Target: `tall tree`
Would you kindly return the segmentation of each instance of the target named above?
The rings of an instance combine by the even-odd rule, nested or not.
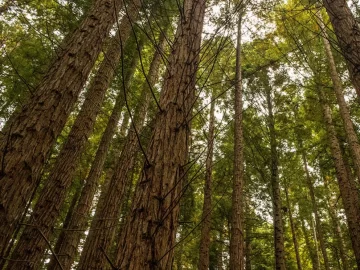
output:
[[[196,71],[198,67],[202,28],[204,19],[206,0],[185,0],[184,4],[180,11],[180,19],[166,73],[159,104],[160,110],[156,117],[153,133],[147,152],[145,165],[134,196],[132,209],[124,230],[120,244],[122,250],[118,266],[130,269],[166,269],[171,268],[179,208],[178,202],[181,196],[182,180],[186,173],[186,168],[189,137],[189,127],[195,96]]]
[[[238,19],[237,38],[235,82],[236,80],[235,89],[235,97],[234,108],[235,112],[234,119],[235,117],[234,126],[234,168],[232,202],[231,236],[230,241],[230,269],[234,270],[237,269],[244,269],[244,241],[243,218],[244,213],[243,204],[244,170],[244,159],[243,150],[244,146],[242,120],[242,105],[243,107],[242,95],[241,60],[241,24],[243,12],[244,11],[240,10]]]
[[[359,24],[356,20],[349,7],[346,0],[323,0],[323,3],[326,9],[329,16],[337,38],[339,46],[347,64],[351,80],[353,84],[359,99],[360,99],[360,28]]]
[[[278,270],[286,270],[285,258],[284,237],[284,233],[282,217],[281,195],[279,179],[278,168],[278,155],[275,126],[275,121],[273,111],[273,105],[271,95],[271,89],[269,84],[265,86],[268,115],[268,125],[270,138],[271,162],[270,166],[271,174],[271,185],[273,205],[274,236],[275,256],[275,268]]]
[[[1,167],[0,172],[0,217],[2,221],[0,225],[0,253],[3,254],[16,227],[18,221],[34,189],[43,166],[48,157],[51,148],[62,129],[93,66],[101,50],[103,43],[116,19],[117,11],[122,7],[122,0],[96,0],[87,16],[66,42],[31,98],[20,110],[14,114],[4,128],[0,136],[1,151],[0,160]]]
[[[355,254],[357,265],[360,269],[360,203],[358,194],[355,183],[348,176],[343,159],[342,153],[333,122],[329,105],[326,103],[326,99],[322,89],[318,88],[318,92],[319,98],[323,111],[325,125],[329,142],[329,145],[334,162],[340,193],[343,203],[351,237],[352,246]],[[317,87],[320,87],[319,83]]]
[[[136,152],[141,148],[138,136],[144,125],[150,101],[151,89],[157,80],[161,61],[161,53],[165,37],[161,35],[161,40],[152,60],[148,74],[149,81],[144,83],[143,89],[141,95],[141,99],[135,109],[135,114],[132,118],[132,125],[127,134],[121,153],[117,159],[113,174],[108,187],[102,191],[93,220],[90,227],[90,231],[84,246],[78,268],[81,269],[102,269],[106,268],[106,256],[103,254],[108,254],[115,235],[120,213],[121,206],[126,188],[130,183],[131,178],[129,177],[130,171],[135,161]]]
[[[209,269],[209,259],[210,241],[211,223],[212,201],[212,180],[213,154],[215,134],[214,135],[215,123],[215,95],[213,94],[211,98],[212,101],[210,106],[209,121],[209,126],[207,138],[207,145],[206,168],[205,176],[204,195],[203,210],[201,222],[202,222],[201,232],[200,247],[198,269],[205,270]]]
[[[122,26],[125,27],[119,30],[108,51],[105,55],[104,60],[91,84],[85,100],[65,143],[47,180],[44,188],[34,208],[30,221],[31,225],[27,226],[21,236],[12,255],[13,261],[8,262],[8,269],[20,269],[27,266],[23,262],[15,261],[21,258],[25,261],[30,261],[34,267],[38,267],[44,251],[48,244],[46,240],[52,237],[52,229],[58,217],[59,217],[62,204],[66,197],[66,193],[72,181],[73,176],[76,170],[78,161],[84,149],[89,136],[92,132],[96,117],[100,110],[103,99],[111,81],[113,78],[116,66],[120,58],[120,52],[118,39],[126,41],[131,30],[131,22],[138,14],[138,9],[140,5],[140,1],[134,1],[132,4],[132,14],[124,17]]]

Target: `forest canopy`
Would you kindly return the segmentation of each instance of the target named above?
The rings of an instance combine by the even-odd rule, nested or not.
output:
[[[119,269],[160,269],[301,270],[360,269],[360,4],[355,0],[234,0],[0,0],[0,270]]]

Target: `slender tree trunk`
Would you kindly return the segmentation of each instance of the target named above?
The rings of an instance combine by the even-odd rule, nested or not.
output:
[[[251,210],[250,205],[248,199],[246,201],[246,210],[247,216],[246,214],[247,220],[245,220],[245,265],[245,269],[247,270],[251,270],[252,268],[251,260],[252,256],[252,233],[253,227],[251,223]]]
[[[116,19],[116,12],[121,8],[122,0],[96,0],[88,15],[69,39],[53,63],[37,89],[22,110],[11,118],[10,123],[6,125],[0,137],[0,147],[1,151],[0,158],[0,221],[0,255],[4,252],[29,199],[34,189],[43,166],[49,155],[50,150],[65,124],[68,117],[71,112],[79,94],[101,50],[103,43]]]
[[[86,98],[67,139],[59,155],[34,209],[31,219],[32,226],[26,227],[12,255],[12,259],[17,260],[30,260],[32,265],[37,266],[40,262],[44,251],[48,244],[46,240],[52,237],[52,228],[60,214],[61,206],[66,197],[66,193],[72,181],[79,159],[86,145],[87,140],[93,129],[97,115],[101,109],[101,105],[108,87],[114,76],[115,68],[120,59],[120,51],[117,39],[109,49],[91,85]],[[119,31],[117,37],[121,36],[124,41],[128,38],[131,30],[129,20],[125,17],[123,21],[121,32]],[[20,269],[27,268],[27,263],[16,261],[11,261],[8,265],[8,269]],[[138,6],[134,3],[134,14],[138,14]]]
[[[204,192],[204,196],[202,218],[202,222],[200,244],[200,250],[198,268],[200,270],[208,270],[210,261],[209,260],[210,239],[211,225],[212,198],[211,200],[212,193],[212,171],[213,157],[214,133],[215,118],[214,114],[215,108],[215,100],[214,102],[215,95],[212,95],[211,102],[210,110],[210,114],[207,146],[208,146],[206,162],[206,170]]]
[[[291,206],[290,204],[288,192],[288,188],[286,186],[285,189],[286,200],[288,212],[290,224],[292,236],[296,258],[297,264],[297,269],[300,270],[302,269],[301,261],[300,257],[298,241],[297,239],[295,226],[292,214]]]
[[[346,0],[323,0],[324,5],[330,18],[334,31],[337,37],[339,46],[347,64],[351,80],[355,88],[358,98],[360,98],[360,28],[359,24],[356,20],[349,7]]]
[[[285,259],[284,239],[283,232],[283,228],[281,200],[280,187],[278,171],[278,158],[276,138],[275,129],[275,124],[272,107],[271,95],[269,86],[267,86],[266,92],[266,96],[268,108],[268,124],[270,135],[271,159],[271,181],[272,193],[273,207],[274,229],[274,235],[275,257],[276,270],[286,270]]]
[[[179,211],[179,201],[181,197],[182,184],[186,171],[190,130],[189,129],[192,109],[195,99],[195,91],[196,73],[198,66],[202,29],[206,4],[204,0],[185,0],[183,12],[181,16],[167,70],[160,99],[160,106],[161,110],[157,115],[153,133],[147,153],[146,160],[142,174],[134,196],[132,210],[122,236],[120,244],[122,250],[117,260],[118,266],[131,270],[136,269],[170,269],[172,261]]]
[[[58,246],[58,253],[62,255],[58,258],[62,265],[63,270],[70,269],[72,264],[78,253],[78,246],[87,226],[93,199],[101,176],[105,161],[111,142],[111,140],[116,130],[116,126],[119,121],[122,109],[124,105],[124,91],[128,92],[129,85],[135,71],[136,66],[138,62],[137,52],[136,52],[124,81],[125,89],[120,89],[111,115],[106,128],[103,134],[97,151],[89,173],[87,177],[83,188],[80,195],[79,201],[69,223],[68,230],[62,232],[62,237],[58,239],[56,246]],[[60,269],[60,266],[53,255],[47,268],[50,270]]]
[[[318,257],[317,253],[317,250],[314,250],[314,248],[310,241],[308,233],[308,231],[305,226],[305,223],[303,219],[301,219],[301,226],[305,241],[306,246],[309,253],[310,258],[312,263],[312,269],[315,270],[320,270]]]
[[[333,123],[330,109],[329,105],[327,105],[322,89],[319,89],[319,97],[321,105],[323,109],[324,119],[329,141],[329,145],[334,163],[341,197],[343,202],[344,207],[350,233],[351,237],[352,246],[354,251],[357,264],[360,269],[360,204],[357,190],[355,184],[350,181],[351,180],[348,176],[343,159],[342,154]]]
[[[303,159],[304,168],[306,176],[306,181],[309,191],[311,200],[312,208],[315,218],[315,226],[316,230],[317,238],[319,241],[324,261],[324,266],[326,270],[329,270],[329,262],[327,253],[326,249],[325,240],[323,235],[323,231],[320,217],[316,201],[314,188],[308,168],[307,160],[306,156],[305,151],[303,148],[302,141],[299,141],[300,146],[302,154],[302,161]]]
[[[232,197],[232,215],[231,226],[230,249],[230,259],[229,266],[231,270],[240,270],[244,269],[244,242],[243,219],[244,212],[243,205],[244,170],[244,159],[243,152],[244,146],[242,120],[242,89],[241,66],[241,25],[242,15],[240,12],[238,20],[237,46],[236,53],[236,69],[235,100],[234,108],[235,112],[234,142],[234,173]]]
[[[146,118],[146,114],[148,110],[151,94],[147,83],[153,86],[158,78],[159,69],[161,62],[161,56],[159,51],[156,51],[150,66],[148,76],[148,80],[143,87],[143,100],[139,102],[135,117],[132,117],[132,126],[129,130],[127,138],[120,156],[115,167],[113,175],[111,179],[109,187],[106,192],[102,194],[92,223],[90,228],[90,232],[85,243],[79,264],[78,269],[102,269],[106,268],[106,258],[105,254],[108,255],[116,230],[119,219],[120,212],[125,190],[129,183],[130,178],[129,173],[134,164],[136,153],[139,149],[139,144],[138,137]],[[162,50],[163,44],[165,37],[162,36],[158,49]]]
[[[331,78],[332,80],[333,86],[337,99],[338,103],[346,134],[346,138],[350,149],[354,164],[356,174],[358,179],[360,179],[360,144],[351,119],[349,110],[344,97],[342,85],[340,77],[337,71],[334,59],[328,38],[327,32],[320,13],[319,14],[318,20],[322,33],[322,38],[329,65]],[[359,83],[360,81],[360,66],[359,67]],[[360,45],[358,48],[360,49]],[[360,36],[359,41],[360,43]],[[360,58],[360,52],[359,55]],[[359,60],[359,66],[360,62]]]
[[[219,270],[223,270],[223,244],[224,242],[222,228],[219,233],[219,247],[217,259],[217,269]]]

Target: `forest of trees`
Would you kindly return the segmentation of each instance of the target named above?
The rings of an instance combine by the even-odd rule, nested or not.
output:
[[[294,269],[301,270],[360,269],[360,3],[354,0],[70,0],[0,0],[0,269],[13,270],[117,269],[146,270],[224,269],[237,270]]]

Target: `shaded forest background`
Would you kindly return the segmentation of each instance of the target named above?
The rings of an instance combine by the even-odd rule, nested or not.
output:
[[[281,269],[360,269],[360,263],[360,103],[360,4],[354,0],[221,1],[189,0],[179,1],[115,0],[4,0],[0,2],[0,150],[0,269]]]

